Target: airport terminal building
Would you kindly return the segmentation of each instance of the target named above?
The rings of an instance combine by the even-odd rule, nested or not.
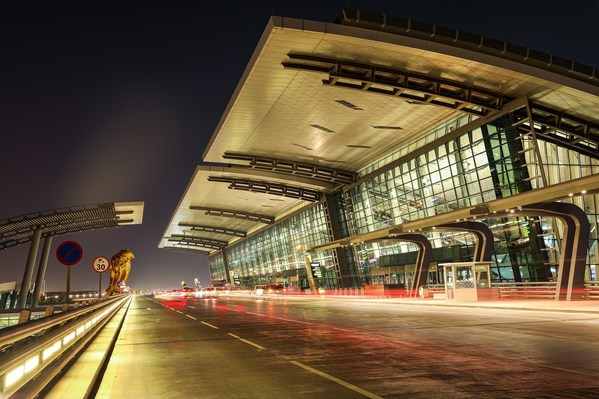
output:
[[[214,285],[233,284],[245,287],[280,282],[301,290],[360,288],[375,285],[395,285],[411,290],[445,283],[447,264],[472,262],[487,266],[486,283],[552,283],[563,299],[583,296],[584,288],[597,280],[597,225],[599,181],[599,70],[564,58],[479,35],[397,17],[345,9],[334,24],[272,16],[203,156],[204,163],[196,168],[158,246],[207,255]],[[467,272],[451,278],[467,282],[472,276]]]

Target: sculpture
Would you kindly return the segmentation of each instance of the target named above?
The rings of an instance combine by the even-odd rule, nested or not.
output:
[[[121,250],[111,258],[110,273],[110,280],[108,288],[106,290],[106,298],[116,293],[120,293],[122,288],[126,287],[126,281],[131,269],[131,260],[135,258],[134,254],[130,250],[127,249]]]

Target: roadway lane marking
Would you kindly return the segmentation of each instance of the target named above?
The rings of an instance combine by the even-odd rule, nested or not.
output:
[[[195,309],[193,306],[187,306],[188,308]]]
[[[227,334],[243,342],[253,346],[261,350],[267,349],[266,348],[252,342],[248,340],[246,340],[234,334],[230,333]]]
[[[567,323],[577,323],[594,324],[598,324],[599,322],[599,320],[591,319],[587,320],[565,320],[562,322]]]
[[[175,311],[180,314],[184,314],[184,313],[178,310]]]
[[[290,319],[281,317],[277,317],[275,318],[284,321],[299,323],[306,324],[314,324],[311,322],[303,321]]]
[[[251,312],[247,312],[245,313],[250,314],[264,317],[267,315]]]
[[[219,329],[219,327],[215,326],[204,321],[202,321],[200,322],[214,329]]]
[[[382,399],[382,397],[351,384],[328,374],[296,361],[291,361],[291,363],[308,371],[330,380],[365,396],[372,399]]]
[[[198,320],[194,317],[186,314],[185,316],[188,316],[186,317],[190,318],[194,320]]]

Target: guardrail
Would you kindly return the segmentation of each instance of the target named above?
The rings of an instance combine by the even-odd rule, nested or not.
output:
[[[7,398],[15,394],[19,397],[35,397],[75,357],[125,303],[131,300],[131,296],[127,295],[112,298],[87,306],[6,328],[0,330],[0,397]]]
[[[492,283],[491,288],[497,290],[500,299],[505,298],[536,298],[555,299],[557,290],[557,282],[511,282],[509,283]]]
[[[585,281],[584,286],[584,292],[583,297],[586,299],[599,299],[599,281]]]

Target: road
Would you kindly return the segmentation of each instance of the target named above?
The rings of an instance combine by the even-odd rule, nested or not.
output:
[[[233,298],[203,299],[166,302],[147,297],[136,297],[131,305],[97,398],[127,398],[131,396],[149,398],[456,398],[597,398],[599,394],[599,314],[423,306],[379,301],[326,299],[306,300]]]

